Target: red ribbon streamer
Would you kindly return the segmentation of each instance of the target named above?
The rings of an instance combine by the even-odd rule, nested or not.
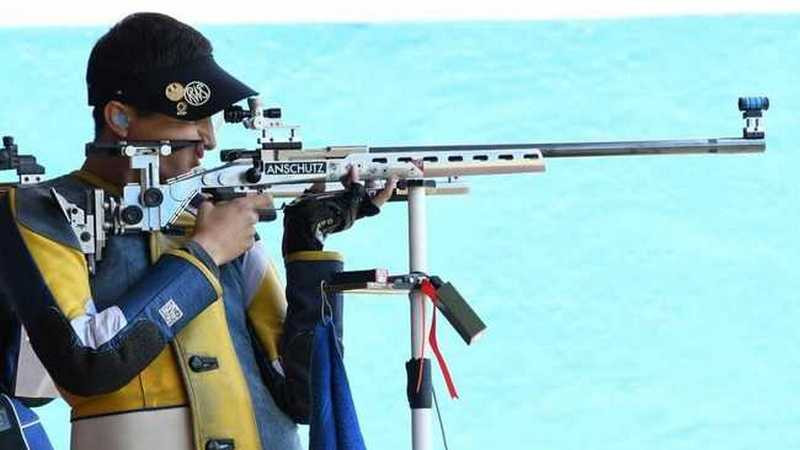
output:
[[[432,322],[429,337],[430,346],[435,355],[446,384],[451,398],[459,398],[457,391],[445,359],[440,350],[436,334],[436,303],[438,300],[437,290],[430,281],[426,279],[421,283],[420,290],[432,301],[433,305]],[[423,338],[422,350],[420,360],[420,371],[417,384],[417,392],[421,386],[423,367],[422,362],[424,359],[424,340]],[[423,315],[423,329],[424,327],[424,317]]]

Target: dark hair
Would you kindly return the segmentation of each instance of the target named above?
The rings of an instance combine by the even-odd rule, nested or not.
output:
[[[86,76],[87,85],[101,84],[116,74],[124,73],[134,76],[140,75],[156,69],[171,67],[206,56],[210,56],[213,50],[210,41],[194,28],[167,15],[156,13],[135,13],[126,17],[114,26],[95,43],[89,58]],[[105,105],[94,106],[93,115],[96,137],[100,134],[105,126],[104,109]],[[137,110],[139,114],[147,115],[148,111]]]

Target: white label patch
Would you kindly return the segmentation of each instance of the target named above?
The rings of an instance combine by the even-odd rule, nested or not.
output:
[[[327,172],[327,162],[278,162],[276,163],[264,163],[264,173],[271,175],[325,175]]]
[[[200,81],[193,81],[184,87],[184,98],[186,102],[193,106],[200,106],[206,103],[210,99],[211,93],[211,89],[204,83]]]
[[[183,313],[173,299],[171,299],[166,303],[159,309],[159,313],[166,323],[170,327],[179,320],[183,317]]]

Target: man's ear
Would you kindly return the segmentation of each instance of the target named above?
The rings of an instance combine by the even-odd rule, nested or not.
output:
[[[131,120],[134,118],[134,111],[128,106],[120,102],[112,100],[107,103],[104,108],[104,116],[105,124],[113,133],[121,138],[127,137]]]

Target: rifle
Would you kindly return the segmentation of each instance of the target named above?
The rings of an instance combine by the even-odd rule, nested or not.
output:
[[[38,164],[34,155],[20,155],[18,146],[12,136],[3,136],[2,141],[3,145],[0,149],[0,171],[9,170],[15,170],[18,178],[18,182],[8,182],[0,183],[0,199],[11,189],[18,186],[35,184],[44,181],[45,173],[44,167]],[[20,345],[14,351],[14,356],[18,361],[35,360],[35,363],[28,363],[28,367],[42,367],[31,346],[24,327],[20,324],[14,312],[0,293],[0,331],[0,351],[5,352],[10,349],[2,347],[4,343],[2,334],[7,332],[8,337],[15,335],[10,342],[16,342]],[[29,379],[23,384],[27,387],[19,391],[17,380],[0,380],[0,392],[5,392],[11,395],[24,397],[24,403],[30,407],[40,406],[59,396],[58,392],[48,374],[42,370],[35,374],[48,381],[41,381],[34,379]],[[29,390],[30,386],[38,386],[38,390],[34,392]],[[3,381],[11,382],[11,386],[2,386]],[[29,378],[34,374],[28,373]],[[9,358],[8,354],[2,357]],[[8,389],[14,386],[14,390]],[[16,377],[16,372],[12,374]]]
[[[406,199],[409,187],[424,186],[428,194],[465,193],[467,189],[460,179],[467,176],[544,172],[546,159],[605,156],[696,154],[728,154],[762,152],[766,150],[763,111],[770,107],[767,97],[744,97],[739,99],[738,106],[745,121],[741,137],[636,141],[466,145],[404,146],[378,147],[358,146],[331,146],[315,149],[303,149],[298,126],[284,125],[280,108],[263,109],[259,97],[247,99],[248,109],[235,105],[224,110],[225,122],[239,124],[260,134],[255,149],[227,149],[220,152],[222,165],[211,168],[196,168],[188,173],[162,182],[158,178],[160,157],[196,144],[200,141],[122,141],[114,143],[87,143],[86,155],[119,156],[129,158],[131,168],[139,172],[139,182],[125,185],[120,199],[95,188],[93,200],[83,207],[70,203],[53,190],[54,195],[72,226],[90,263],[90,271],[102,257],[102,250],[108,235],[168,229],[199,194],[209,194],[216,200],[226,200],[248,194],[270,192],[276,197],[297,196],[313,183],[334,183],[346,176],[350,167],[357,168],[361,179],[373,184],[372,189],[381,189],[381,183],[393,175],[401,179],[394,199]],[[261,212],[261,221],[275,220],[277,208]]]

